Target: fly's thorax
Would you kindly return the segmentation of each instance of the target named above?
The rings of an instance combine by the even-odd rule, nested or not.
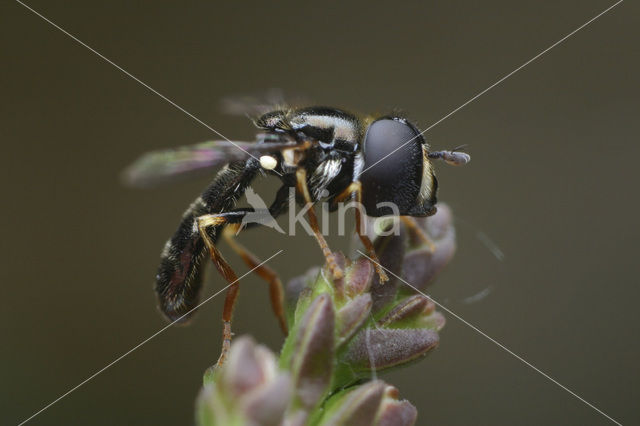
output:
[[[324,148],[338,149],[347,152],[356,150],[362,133],[360,121],[356,116],[338,109],[319,107],[314,107],[297,111],[290,119],[292,129],[314,139]]]
[[[288,133],[293,137],[301,141],[313,141],[324,149],[335,149],[346,152],[356,152],[363,134],[362,121],[355,115],[337,108],[325,107],[308,107],[297,109],[272,111],[261,116],[255,123],[260,128],[278,133]]]
[[[307,179],[311,197],[317,202],[326,193],[332,194],[345,188],[354,180],[354,159],[359,153],[363,132],[363,120],[352,114],[336,108],[326,107],[310,107],[297,109],[274,111],[265,114],[256,121],[257,126],[274,133],[285,133],[299,141],[300,145],[307,144],[304,148],[294,147],[282,150],[277,158],[283,174],[292,175],[298,167],[304,167],[307,171]],[[270,167],[270,158],[261,162]]]

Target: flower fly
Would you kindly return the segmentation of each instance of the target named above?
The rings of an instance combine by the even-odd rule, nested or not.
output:
[[[471,158],[462,151],[431,151],[417,128],[402,116],[363,118],[339,109],[328,107],[307,107],[275,110],[265,113],[253,122],[259,130],[255,142],[214,141],[145,154],[125,171],[125,180],[133,186],[144,187],[198,173],[210,173],[212,168],[224,165],[201,195],[186,209],[178,228],[163,249],[155,287],[162,312],[172,321],[186,319],[198,304],[206,256],[210,257],[220,274],[232,285],[227,292],[223,314],[223,347],[218,366],[224,361],[230,344],[232,315],[239,288],[236,274],[222,256],[216,246],[220,237],[224,238],[235,252],[269,284],[271,304],[283,330],[287,331],[284,309],[282,283],[274,271],[233,239],[242,226],[249,228],[256,223],[242,223],[245,216],[254,212],[253,208],[236,208],[236,203],[257,177],[266,174],[278,176],[282,184],[267,212],[275,218],[288,209],[289,188],[295,188],[297,201],[305,206],[322,200],[335,210],[341,201],[352,200],[363,206],[366,215],[374,217],[397,214],[410,225],[412,217],[429,216],[435,214],[437,183],[431,161],[439,158],[452,165],[466,164]],[[305,214],[335,279],[342,277],[343,273],[319,228],[315,212],[311,207]],[[373,245],[364,231],[363,211],[355,208],[356,230],[371,259],[377,259]],[[380,267],[377,271],[382,283],[388,278]]]

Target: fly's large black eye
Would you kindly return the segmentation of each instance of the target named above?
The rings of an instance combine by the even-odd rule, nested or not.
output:
[[[402,120],[390,118],[384,118],[375,121],[370,125],[365,136],[363,148],[364,154],[364,171],[359,178],[362,184],[362,202],[369,216],[380,216],[394,214],[409,215],[410,211],[415,209],[423,177],[423,139],[415,127]],[[393,203],[398,208],[395,212],[389,207],[388,203]],[[379,204],[387,202],[387,206]]]

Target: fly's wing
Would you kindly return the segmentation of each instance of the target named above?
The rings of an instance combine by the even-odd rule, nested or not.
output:
[[[212,141],[165,150],[154,151],[145,154],[124,170],[122,175],[124,183],[130,186],[143,188],[150,187],[167,182],[175,181],[181,178],[190,177],[209,172],[211,168],[236,161],[243,161],[252,158],[258,158],[262,155],[279,152],[279,151],[296,145],[296,141],[280,138],[272,141],[261,140],[257,142]]]
[[[223,112],[231,115],[242,116],[246,116],[252,119],[256,119],[264,114],[272,111],[283,110],[293,107],[311,104],[305,96],[289,93],[285,96],[284,90],[277,88],[272,88],[264,91],[253,94],[228,96],[222,99],[220,103],[220,107]]]
[[[254,117],[258,117],[268,112],[280,109],[287,105],[282,89],[269,89],[264,92],[252,95],[238,95],[228,96],[222,99],[220,103],[220,107],[223,112],[230,115]]]

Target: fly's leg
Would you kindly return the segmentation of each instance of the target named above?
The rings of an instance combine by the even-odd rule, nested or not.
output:
[[[306,178],[306,170],[301,167],[296,170],[297,191],[303,196],[305,201],[310,207],[307,211],[307,215],[309,219],[309,223],[315,237],[319,244],[334,278],[338,279],[343,278],[344,273],[336,262],[335,258],[319,228],[317,217],[312,205],[312,200],[309,191]]]
[[[226,227],[222,231],[223,236],[231,246],[252,269],[254,268],[258,275],[269,283],[272,307],[280,323],[282,329],[287,335],[287,327],[284,310],[284,293],[282,283],[274,271],[266,265],[260,265],[260,261],[256,257],[234,240],[233,235],[240,228],[242,220],[252,209],[243,208],[223,213],[204,215],[197,218],[197,224],[199,232],[203,239],[213,261],[218,271],[231,285],[227,291],[223,311],[223,336],[222,351],[216,366],[222,366],[229,350],[232,336],[231,325],[233,313],[239,290],[239,285],[237,276],[233,270],[220,253],[206,229],[212,227],[220,229]],[[284,187],[278,191],[275,201],[268,210],[273,217],[279,215],[286,206],[288,189]],[[246,226],[253,226],[257,223],[250,223]]]
[[[211,259],[219,272],[231,285],[228,289],[226,293],[223,311],[223,336],[221,353],[217,362],[216,367],[220,367],[226,359],[230,346],[232,337],[231,324],[234,307],[238,296],[239,288],[239,284],[237,276],[231,267],[226,261],[216,247],[213,240],[206,229],[213,227],[219,229],[228,223],[228,213],[214,214],[200,216],[196,220],[198,229],[210,254]]]
[[[419,226],[414,217],[406,216],[401,216],[401,219],[407,228],[411,229],[429,248],[432,253],[435,251],[435,245],[426,233],[423,228]]]
[[[355,211],[356,231],[369,256],[374,262],[375,268],[380,280],[380,284],[389,280],[388,276],[380,264],[372,242],[365,233],[361,199],[362,195],[361,183],[358,181],[351,183],[344,191],[337,195],[333,201],[333,203],[338,203],[355,194],[355,200],[357,204]]]
[[[247,249],[236,241],[235,236],[240,228],[240,224],[235,224],[227,227],[223,232],[223,236],[229,245],[243,260],[247,264],[249,268],[253,269],[260,277],[268,283],[269,287],[269,291],[272,308],[279,322],[281,328],[285,335],[289,333],[285,315],[284,304],[284,291],[282,283],[277,274],[274,270],[265,264],[261,264],[261,261]]]
[[[240,230],[252,228],[262,224],[257,222],[240,223],[244,215],[236,217],[234,221],[237,225],[230,226],[224,230],[223,235],[234,251],[236,251],[250,268],[256,268],[257,274],[268,283],[272,308],[277,318],[284,333],[288,335],[288,330],[284,308],[284,289],[281,281],[275,272],[271,268],[266,265],[260,265],[261,261],[236,241],[234,237]],[[269,213],[273,219],[279,216],[288,209],[289,195],[289,186],[282,186],[277,192],[274,200],[268,209]],[[246,213],[253,211],[253,209],[237,209],[233,212],[242,211]]]

